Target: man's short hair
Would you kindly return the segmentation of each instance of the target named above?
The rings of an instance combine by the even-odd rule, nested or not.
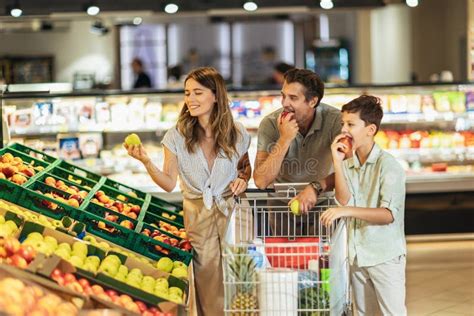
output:
[[[361,95],[342,106],[341,112],[354,113],[359,113],[360,118],[364,121],[366,126],[372,124],[376,125],[376,132],[378,131],[383,117],[383,111],[380,98],[374,96],[368,95]]]
[[[315,97],[319,98],[316,105],[317,107],[324,95],[324,84],[320,77],[314,72],[309,70],[296,68],[290,70],[285,73],[284,77],[285,83],[299,83],[305,87],[305,93],[304,93],[306,101],[308,102]]]

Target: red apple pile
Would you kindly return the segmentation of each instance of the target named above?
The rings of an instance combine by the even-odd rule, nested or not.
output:
[[[136,300],[125,294],[120,294],[113,290],[106,290],[101,286],[96,284],[92,286],[87,279],[83,278],[77,279],[75,275],[71,273],[64,273],[58,269],[54,269],[50,277],[60,285],[84,295],[93,295],[106,301],[111,302],[128,310],[146,316],[173,316],[173,314],[160,312],[156,307],[147,307],[145,303]]]
[[[115,200],[106,195],[103,191],[100,190],[95,193],[95,197],[91,199],[91,203],[92,202],[109,209],[116,212],[120,213],[133,219],[137,219],[138,216],[141,210],[141,207],[132,203],[127,203],[123,201]]]
[[[145,235],[161,242],[180,249],[184,251],[191,252],[192,248],[190,241],[186,239],[182,239],[180,242],[178,239],[170,237],[156,229],[152,231],[148,228],[144,228],[141,233]],[[155,250],[159,251],[168,256],[170,251],[158,245],[155,245]]]
[[[0,261],[3,261],[10,265],[23,269],[26,269],[28,265],[36,256],[36,252],[34,248],[30,245],[21,245],[17,238],[11,237],[5,238],[0,238]]]
[[[16,184],[21,185],[27,182],[29,177],[31,177],[35,175],[37,171],[42,171],[44,168],[40,166],[35,167],[31,164],[24,164],[22,158],[13,156],[11,153],[6,153],[0,157],[0,179],[6,179]]]

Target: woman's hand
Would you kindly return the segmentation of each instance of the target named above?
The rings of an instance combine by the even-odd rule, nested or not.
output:
[[[149,163],[150,159],[147,153],[142,144],[138,145],[130,145],[124,144],[124,146],[130,156],[138,160],[144,164]]]
[[[235,180],[230,183],[230,188],[234,196],[237,196],[244,192],[247,188],[247,181],[241,178],[236,178]]]

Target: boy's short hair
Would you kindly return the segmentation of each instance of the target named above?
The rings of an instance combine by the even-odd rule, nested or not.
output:
[[[372,124],[376,125],[376,133],[378,132],[383,116],[383,111],[380,98],[374,96],[368,95],[362,95],[359,97],[354,99],[342,106],[341,112],[355,113],[359,113],[360,118],[364,121],[366,126]]]
[[[319,97],[315,107],[319,105],[320,102],[324,95],[324,84],[320,77],[314,72],[309,70],[303,69],[295,68],[287,71],[284,75],[284,79],[286,83],[299,83],[305,87],[305,100],[308,102],[315,97]]]

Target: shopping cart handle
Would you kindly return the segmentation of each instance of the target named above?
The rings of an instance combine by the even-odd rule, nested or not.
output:
[[[274,193],[275,191],[275,189],[273,188],[260,189],[254,188],[249,188],[245,190],[245,193]]]

